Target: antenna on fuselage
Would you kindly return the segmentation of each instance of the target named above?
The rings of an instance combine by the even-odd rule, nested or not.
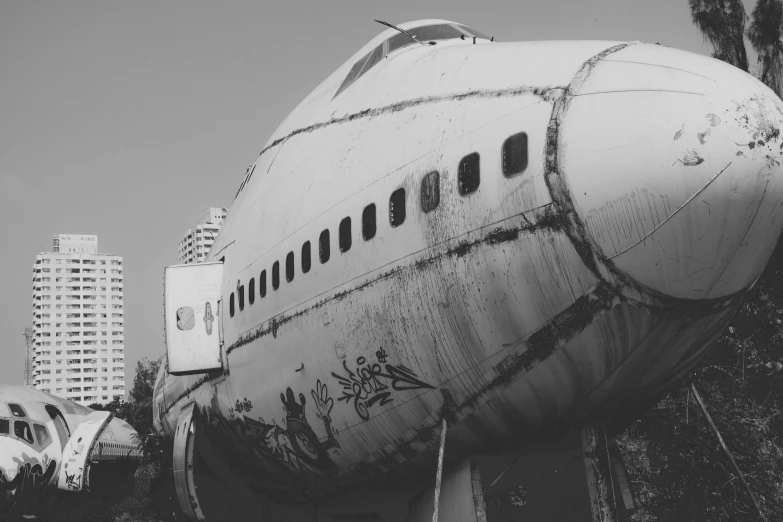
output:
[[[414,41],[424,46],[425,44],[417,39],[414,35],[409,32],[405,30],[395,26],[389,23],[375,19],[376,22],[385,25],[411,37]],[[435,45],[435,41],[430,41],[429,44],[431,45]]]

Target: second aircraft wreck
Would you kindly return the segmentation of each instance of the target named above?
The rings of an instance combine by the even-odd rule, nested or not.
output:
[[[269,520],[430,520],[432,511],[421,503],[419,493],[434,482],[442,420],[447,420],[446,465],[462,473],[466,505],[458,520],[481,520],[480,475],[474,466],[458,464],[476,453],[524,451],[532,441],[550,441],[592,422],[618,427],[684,375],[718,337],[765,266],[783,226],[783,179],[780,168],[783,102],[752,76],[720,61],[658,45],[602,41],[501,43],[461,24],[425,19],[382,32],[319,85],[276,130],[247,174],[206,264],[168,267],[165,287],[168,368],[162,368],[155,389],[154,423],[174,442],[175,475],[181,507],[193,519],[223,519],[233,510],[267,514]]]
[[[82,492],[95,491],[107,492],[112,487],[120,487],[131,479],[141,456],[136,431],[125,421],[112,417],[112,413],[93,410],[75,403],[29,387],[16,385],[0,385],[0,521],[34,518],[36,514],[64,516],[72,507],[86,503],[86,499],[81,496]]]

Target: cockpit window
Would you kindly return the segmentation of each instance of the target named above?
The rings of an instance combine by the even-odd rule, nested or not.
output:
[[[367,59],[369,55],[366,55],[356,62],[349,72],[347,76],[335,95],[335,97],[340,94],[343,90],[353,83],[358,78]]]
[[[351,69],[336,93],[335,97],[347,88],[381,61],[383,57],[401,48],[411,45],[418,45],[411,37],[403,33],[398,33],[391,37],[358,60]],[[414,35],[419,42],[426,44],[431,41],[463,38],[469,36],[490,39],[483,34],[467,27],[448,24],[436,24],[423,26],[406,30]]]
[[[416,39],[425,44],[430,41],[460,38],[464,34],[451,25],[444,24],[424,26],[408,30],[408,32],[414,35]],[[416,44],[407,34],[400,33],[388,39],[389,45],[388,54],[404,46]]]
[[[43,425],[39,424],[34,424],[33,427],[41,449],[43,449],[49,445],[52,440],[47,428]]]
[[[26,441],[31,444],[34,444],[33,436],[28,423],[24,421],[15,420],[14,423],[14,433],[17,437]]]
[[[8,419],[0,419],[0,434],[4,434],[7,435],[10,433],[10,420]]]
[[[383,47],[382,45],[375,48],[365,63],[364,67],[360,75],[363,75],[367,71],[376,65],[383,57]]]
[[[10,410],[13,416],[18,417],[26,417],[26,414],[24,410],[21,405],[17,404],[9,403],[11,404],[8,404]]]
[[[459,26],[459,27],[472,35],[477,37],[480,38],[489,40],[492,38],[491,37],[481,32],[469,27],[462,25]]]

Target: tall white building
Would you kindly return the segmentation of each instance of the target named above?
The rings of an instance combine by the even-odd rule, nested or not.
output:
[[[34,348],[32,368],[34,387],[84,405],[109,402],[116,396],[124,398],[125,392],[123,284],[122,256],[98,253],[98,238],[94,235],[61,234],[53,236],[52,251],[37,254],[33,270],[33,314]]]
[[[201,216],[195,229],[188,229],[179,242],[178,256],[181,263],[187,264],[200,262],[204,261],[213,243],[219,232],[227,213],[227,208],[211,208]]]

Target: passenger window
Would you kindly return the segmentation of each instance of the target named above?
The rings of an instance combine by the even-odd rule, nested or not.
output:
[[[339,226],[339,247],[341,252],[346,252],[350,249],[352,244],[351,229],[351,221],[350,217],[345,217],[341,222]]]
[[[311,246],[310,241],[306,241],[302,246],[301,255],[301,264],[302,272],[305,273],[309,272],[311,265]]]
[[[239,285],[237,291],[238,289],[238,302],[240,311],[244,310],[244,285]]]
[[[28,423],[24,421],[15,420],[14,423],[14,433],[17,437],[26,441],[31,444],[34,444],[33,436]]]
[[[48,446],[52,440],[46,427],[40,424],[34,424],[33,428],[41,450]]]
[[[439,192],[439,174],[436,170],[427,174],[422,180],[421,193],[421,202],[422,210],[426,213],[435,209],[439,204],[440,195]]]
[[[399,227],[405,220],[406,215],[405,202],[405,188],[400,188],[393,192],[390,199],[389,208],[389,216],[391,227]]]
[[[328,229],[322,231],[319,238],[319,259],[322,264],[326,263],[330,257],[330,234]]]
[[[467,195],[473,193],[478,189],[480,182],[480,158],[479,153],[475,152],[466,156],[460,161],[458,169],[458,180],[459,190],[461,195]]]
[[[267,281],[266,270],[263,270],[260,275],[259,280],[259,289],[260,297],[264,298],[267,292]]]
[[[229,303],[229,307],[230,317],[233,317],[235,313],[234,302],[234,294],[233,291],[230,295]]]
[[[10,420],[8,419],[0,419],[0,434],[4,434],[6,435],[10,434]]]
[[[502,148],[502,169],[505,177],[509,177],[523,172],[526,168],[528,163],[527,134],[523,132],[514,135],[506,139]]]
[[[289,252],[286,258],[286,278],[287,282],[293,281],[295,268],[294,263],[295,263],[294,256],[293,252]]]
[[[25,412],[21,405],[12,403],[8,404],[8,405],[11,412],[14,417],[26,417],[26,413]]]
[[[254,302],[255,298],[255,279],[251,278],[248,285],[248,295],[249,303],[251,306]]]
[[[376,233],[376,208],[375,204],[370,204],[364,208],[362,215],[362,234],[365,241],[372,239]]]
[[[274,290],[278,290],[280,281],[279,276],[279,263],[280,262],[276,261],[273,265],[272,274],[272,285]]]

